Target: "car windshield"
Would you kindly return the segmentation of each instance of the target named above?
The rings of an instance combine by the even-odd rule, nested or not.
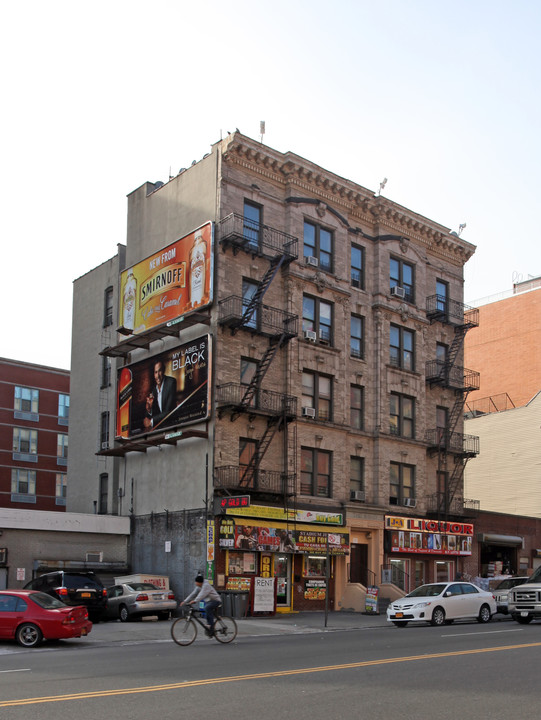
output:
[[[496,589],[497,590],[509,589],[519,584],[522,584],[526,582],[526,578],[508,578],[499,583]]]
[[[67,607],[65,604],[56,598],[41,592],[35,592],[29,596],[31,600],[41,607],[45,609],[58,609]]]
[[[431,584],[429,585],[424,585],[417,588],[405,597],[434,597],[440,595],[446,587],[446,584]]]
[[[127,586],[132,589],[134,591],[138,592],[146,590],[155,590],[159,589],[157,588],[153,585],[149,583],[131,583],[131,584]]]

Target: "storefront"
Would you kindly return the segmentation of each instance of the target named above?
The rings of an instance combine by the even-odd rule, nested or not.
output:
[[[472,524],[440,521],[418,518],[394,516],[385,516],[385,532],[384,541],[385,563],[382,579],[394,584],[405,592],[409,592],[420,585],[431,582],[444,582],[454,580],[458,573],[462,572],[462,558],[471,556],[474,529]]]
[[[253,505],[246,508],[226,508],[222,516],[216,518],[218,545],[216,557],[216,585],[218,589],[229,590],[253,588],[253,578],[273,578],[275,590],[275,611],[286,612],[296,610],[324,610],[328,597],[328,608],[333,609],[335,597],[335,581],[338,565],[345,562],[345,557],[349,552],[349,535],[345,530],[342,514],[313,510],[284,510],[283,508]]]
[[[479,545],[480,577],[498,577],[504,575],[513,575],[527,572],[531,562],[522,550],[524,543],[522,536],[509,535],[498,533],[486,533],[480,532],[477,537]]]

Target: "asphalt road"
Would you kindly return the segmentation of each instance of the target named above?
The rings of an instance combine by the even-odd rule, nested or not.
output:
[[[191,647],[178,647],[167,637],[168,623],[156,623],[154,628],[127,624],[121,639],[115,634],[120,625],[100,624],[88,638],[44,645],[36,650],[24,650],[0,644],[0,717],[4,720],[37,717],[41,720],[92,717],[121,717],[129,719],[234,718],[238,716],[269,720],[291,716],[298,720],[357,718],[452,719],[489,718],[493,720],[537,716],[541,691],[537,673],[541,656],[541,622],[524,627],[510,621],[486,624],[459,623],[441,628],[414,625],[401,629],[381,624],[355,629],[302,629],[287,633],[261,634],[243,629],[234,643],[223,646],[207,638],[199,638]]]

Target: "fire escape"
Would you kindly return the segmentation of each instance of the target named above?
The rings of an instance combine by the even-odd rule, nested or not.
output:
[[[426,381],[431,388],[436,386],[453,390],[455,399],[452,407],[447,414],[445,424],[426,431],[429,455],[438,455],[438,482],[443,482],[443,487],[439,487],[435,495],[428,497],[428,512],[440,519],[448,519],[453,515],[461,516],[474,514],[479,508],[479,502],[462,498],[463,479],[467,461],[479,453],[479,440],[478,436],[466,435],[455,430],[463,413],[469,392],[479,389],[479,373],[457,365],[456,361],[463,346],[466,333],[479,324],[479,310],[439,295],[435,295],[427,298],[427,316],[431,323],[440,322],[454,326],[454,337],[444,359],[429,360],[426,364]]]
[[[268,338],[268,344],[248,385],[229,383],[217,387],[217,406],[219,418],[228,412],[233,423],[242,413],[247,413],[251,421],[257,416],[266,417],[266,426],[247,465],[215,467],[215,488],[227,492],[254,492],[271,497],[279,495],[287,506],[288,498],[295,494],[295,447],[296,443],[295,426],[288,427],[296,417],[296,398],[273,390],[263,388],[262,384],[268,369],[277,355],[298,333],[298,316],[277,308],[263,304],[263,297],[277,274],[297,258],[297,238],[267,226],[258,224],[237,214],[230,214],[219,223],[219,241],[224,252],[231,247],[234,256],[240,251],[269,260],[269,266],[251,297],[230,296],[219,302],[218,324],[229,328],[232,335],[242,331]],[[276,471],[261,469],[261,462],[277,432],[283,432],[284,470]]]

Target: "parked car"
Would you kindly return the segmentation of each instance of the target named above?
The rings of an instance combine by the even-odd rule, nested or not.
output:
[[[493,592],[497,605],[497,612],[505,614],[508,614],[508,591],[514,587],[526,583],[528,580],[528,576],[520,576],[515,577],[510,577],[503,580],[496,587]]]
[[[28,648],[36,647],[44,640],[77,638],[88,635],[92,628],[92,624],[88,618],[88,611],[84,606],[70,607],[59,600],[47,594],[25,589],[0,591],[0,639],[16,640],[21,646]]]
[[[57,598],[67,605],[72,606],[82,605],[86,607],[91,621],[96,623],[104,616],[107,603],[107,596],[106,589],[95,573],[90,571],[78,572],[57,571],[42,575],[26,584],[24,588],[40,591]]]
[[[177,602],[172,591],[161,589],[150,583],[138,582],[132,582],[115,585],[107,589],[107,618],[119,619],[123,622],[139,617],[157,615],[160,620],[167,620],[177,607]]]
[[[527,580],[523,584],[515,586],[508,591],[508,609],[509,613],[513,619],[521,624],[528,624],[534,619],[538,620],[541,619],[541,566],[539,566]]]
[[[399,627],[404,627],[411,621],[423,621],[435,626],[439,626],[452,623],[456,619],[474,618],[483,623],[489,622],[493,614],[497,611],[496,602],[492,593],[483,590],[468,582],[450,582],[446,583],[435,583],[422,585],[404,597],[392,602],[387,608],[387,620]]]

